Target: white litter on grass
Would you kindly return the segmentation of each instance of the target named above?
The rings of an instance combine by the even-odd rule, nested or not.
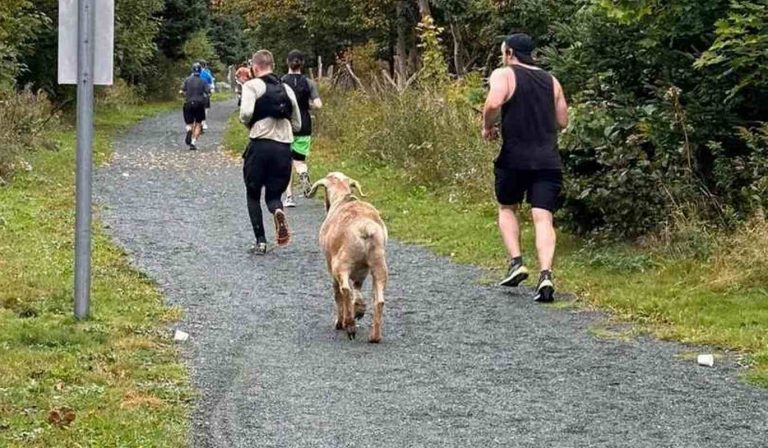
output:
[[[183,342],[188,340],[190,336],[189,334],[180,330],[175,330],[174,336],[174,340],[178,342]]]
[[[713,367],[714,365],[714,356],[710,354],[705,354],[703,355],[699,355],[697,359],[697,361],[700,366]]]

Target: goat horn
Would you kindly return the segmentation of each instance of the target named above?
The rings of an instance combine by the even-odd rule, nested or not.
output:
[[[350,178],[350,187],[352,188],[356,188],[359,193],[361,197],[366,197],[361,188],[360,184],[357,180],[353,179]]]
[[[314,197],[317,192],[318,188],[322,186],[323,187],[327,189],[327,179],[323,178],[314,183],[307,197],[311,198]]]

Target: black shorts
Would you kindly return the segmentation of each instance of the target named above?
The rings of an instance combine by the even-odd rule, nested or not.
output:
[[[205,101],[205,109],[210,109],[211,107],[211,101],[209,96]]]
[[[295,161],[303,162],[306,161],[307,157],[306,155],[298,153],[298,152],[292,150],[291,152],[292,158]]]
[[[198,102],[189,102],[184,104],[183,111],[184,118],[185,124],[190,125],[197,123],[202,123],[205,119],[205,110],[204,103]]]
[[[532,207],[555,212],[558,206],[558,201],[562,188],[563,178],[561,170],[522,170],[495,168],[495,189],[497,200],[501,205],[511,206],[521,204],[525,197]]]

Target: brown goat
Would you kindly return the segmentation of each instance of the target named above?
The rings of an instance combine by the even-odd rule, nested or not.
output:
[[[388,270],[386,260],[387,229],[378,212],[371,204],[359,200],[353,195],[352,188],[356,188],[360,196],[364,197],[358,182],[339,172],[335,172],[316,182],[311,189],[309,197],[313,197],[321,186],[326,190],[326,205],[327,215],[321,227],[319,237],[320,245],[325,254],[329,271],[332,277],[337,316],[336,323],[336,330],[346,330],[348,337],[352,340],[356,335],[356,320],[364,316],[366,307],[361,290],[366,279],[371,274],[373,281],[373,319],[369,339],[370,343],[379,343],[382,338],[382,318],[384,303],[384,293],[388,280]]]

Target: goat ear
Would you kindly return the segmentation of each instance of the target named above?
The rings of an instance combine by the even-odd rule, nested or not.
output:
[[[327,181],[326,179],[322,179],[318,181],[311,187],[310,193],[306,197],[311,198],[315,196],[319,187],[323,187],[323,188],[327,189]]]
[[[358,181],[354,179],[350,179],[350,186],[351,188],[355,188],[357,190],[361,197],[366,197],[366,196],[363,192],[359,182]]]

